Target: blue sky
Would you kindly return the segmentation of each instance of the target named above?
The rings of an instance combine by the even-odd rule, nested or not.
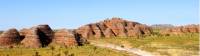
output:
[[[99,20],[103,20],[107,18],[116,17],[120,17],[128,20],[135,21],[145,24],[173,24],[177,25],[192,24],[197,24],[198,22],[198,0],[0,0],[0,30],[2,30],[10,28],[15,28],[20,29],[25,27],[25,28],[33,26],[40,24],[48,24],[53,28],[55,29],[60,28],[76,28],[82,25],[99,21]]]

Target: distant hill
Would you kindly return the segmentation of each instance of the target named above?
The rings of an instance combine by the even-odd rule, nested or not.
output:
[[[164,29],[176,27],[174,25],[170,24],[155,24],[150,26],[152,29]]]

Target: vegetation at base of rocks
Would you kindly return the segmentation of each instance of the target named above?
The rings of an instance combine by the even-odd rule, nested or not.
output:
[[[0,34],[4,33],[2,32],[4,31],[0,31]]]
[[[85,45],[83,46],[77,46],[69,47],[55,46],[51,46],[44,48],[34,48],[36,49],[32,48],[8,48],[0,49],[0,56],[128,56],[127,53],[120,52],[120,53],[116,51],[110,49],[100,48],[93,46],[89,45]]]
[[[149,36],[144,36],[137,39],[131,38],[121,37],[123,38],[108,38],[96,39],[96,41],[104,43],[110,43],[123,46],[126,47],[137,48],[145,50],[151,52],[155,52],[159,53],[163,55],[172,56],[178,56],[176,55],[180,56],[184,55],[188,56],[189,54],[189,56],[194,55],[198,55],[199,47],[199,34],[197,33],[186,33],[182,35],[177,35],[163,36],[158,34]],[[95,39],[91,39],[94,41],[95,41]]]

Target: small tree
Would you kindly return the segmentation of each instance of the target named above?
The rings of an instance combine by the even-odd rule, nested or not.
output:
[[[65,56],[68,56],[69,52],[67,51],[64,52]]]
[[[41,56],[38,54],[40,53],[36,51],[34,56]]]
[[[52,46],[50,48],[52,52],[52,54],[51,52],[52,56],[55,54],[53,52],[55,48]]]

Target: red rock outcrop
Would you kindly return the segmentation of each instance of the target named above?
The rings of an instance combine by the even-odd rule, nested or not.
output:
[[[83,26],[76,30],[76,32],[82,36],[82,37],[87,39],[88,38],[93,37],[93,33],[94,33],[92,29],[91,30],[91,25],[87,25]]]
[[[52,41],[54,33],[51,28],[47,25],[40,25],[33,27],[30,29],[22,29],[20,32],[21,37],[23,37],[24,38],[21,43],[23,44],[21,45],[24,45],[26,47],[30,47],[31,49],[31,47],[35,48],[48,46],[48,43],[49,45]]]
[[[74,46],[78,45],[78,44],[75,37],[74,33],[69,31],[70,30],[65,29],[61,29],[61,30],[56,31],[54,35],[53,43],[55,43],[60,45],[69,46]]]
[[[33,28],[31,29],[26,29],[26,31],[24,32],[26,32],[24,36],[25,37],[21,42],[21,43],[24,47],[33,48],[37,48],[42,47],[42,46],[39,35],[38,36],[39,30],[38,28]]]
[[[2,33],[0,37],[0,47],[10,47],[14,46],[14,45],[19,43],[20,41],[20,36],[18,31],[14,28],[13,28],[11,29],[10,29]]]
[[[115,36],[113,31],[111,29],[107,28],[104,33],[105,37],[107,38],[114,37]]]
[[[150,28],[150,27],[147,26],[136,22],[126,21],[128,20],[123,20],[120,18],[112,18],[110,21],[109,19],[95,23],[90,24],[82,26],[79,28],[78,28],[76,32],[81,35],[83,36],[81,37],[88,38],[95,38],[108,37],[112,37],[110,36],[114,37],[118,36],[119,37],[131,37],[141,35],[148,35],[152,33],[152,32]]]
[[[198,23],[198,25],[191,24],[193,25],[187,25],[183,27],[187,29],[188,29],[189,32],[194,33],[199,33],[200,32],[199,27],[200,27]]]
[[[40,38],[41,42],[43,46],[43,47],[47,46],[49,46],[47,45],[51,43],[54,36],[53,37],[54,33],[53,30],[48,26],[50,25],[47,25],[43,24],[45,25],[41,25],[35,26],[39,29],[39,33],[38,34]]]
[[[91,28],[93,31],[94,37],[99,38],[104,37],[104,34],[103,33],[97,24],[93,24],[92,23]]]
[[[128,33],[127,31],[128,36],[132,37],[137,36],[137,37],[143,34],[144,34],[140,27],[138,26],[133,27],[135,28],[128,29]]]
[[[25,36],[26,34],[26,32],[27,34],[29,29],[25,28],[24,28],[19,31],[20,35],[21,36]]]
[[[87,43],[87,39],[92,38],[99,38],[106,37],[104,38],[117,37],[134,37],[142,35],[148,35],[152,33],[150,27],[147,26],[136,22],[126,21],[128,20],[123,20],[120,18],[111,18],[113,19],[109,19],[95,23],[89,24],[79,27],[79,28],[72,31],[64,29],[59,30],[55,32],[47,25],[39,25],[31,28],[25,29],[25,28],[21,30],[19,32],[15,29],[11,29],[7,31],[4,32],[0,37],[0,46],[10,46],[19,43],[21,43],[22,46],[30,48],[36,48],[45,47],[49,45],[51,42],[56,43],[62,45],[69,46],[80,45],[83,43]],[[188,31],[191,32],[195,32],[196,30],[192,28],[188,28]]]
[[[173,35],[178,35],[186,33],[199,33],[199,25],[195,25],[194,24],[190,25],[180,26],[176,27],[162,30],[161,31],[160,33],[163,35],[170,35],[175,34]]]

